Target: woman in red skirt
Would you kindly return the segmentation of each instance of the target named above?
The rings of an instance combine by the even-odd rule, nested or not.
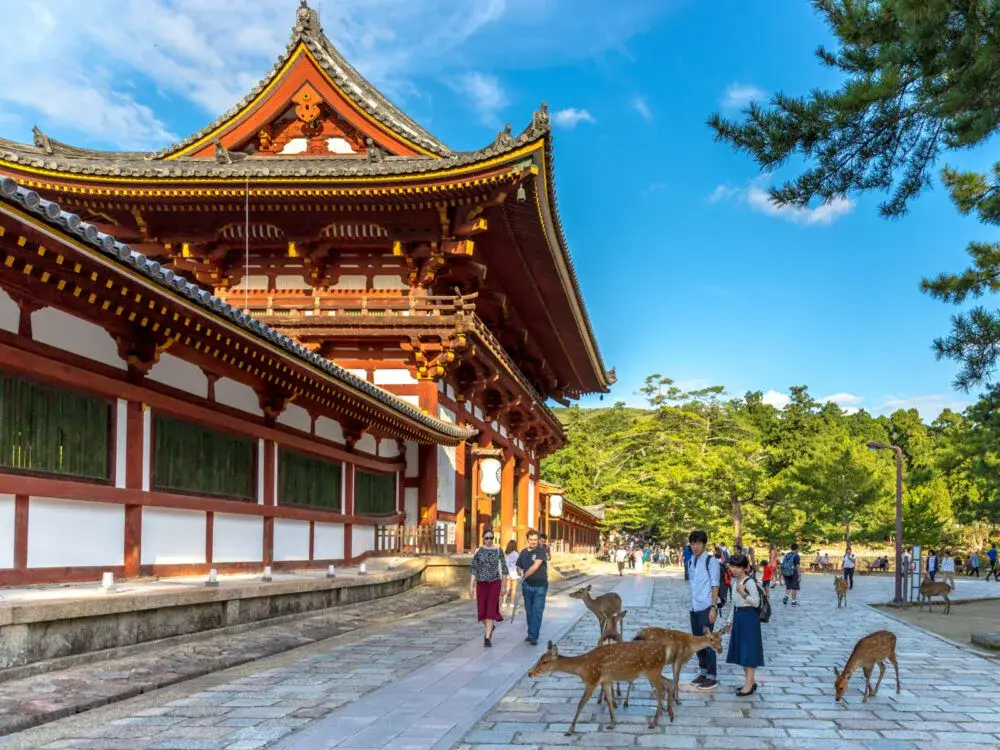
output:
[[[500,611],[500,598],[504,582],[508,575],[508,569],[501,549],[494,545],[494,532],[488,529],[483,535],[483,546],[476,551],[471,564],[469,598],[476,598],[478,607],[478,620],[485,623],[484,647],[491,647],[491,637],[496,623],[503,621]]]

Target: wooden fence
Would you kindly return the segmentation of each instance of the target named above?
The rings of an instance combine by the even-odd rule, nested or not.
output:
[[[418,526],[389,525],[376,527],[375,554],[414,555],[437,555],[450,554],[455,551],[455,544],[448,544],[448,529],[434,525]]]

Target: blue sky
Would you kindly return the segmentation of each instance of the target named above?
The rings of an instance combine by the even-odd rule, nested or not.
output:
[[[722,383],[731,393],[764,390],[778,404],[789,385],[807,384],[814,395],[880,413],[916,405],[929,420],[944,406],[961,407],[973,397],[951,390],[954,364],[936,362],[930,348],[933,337],[947,332],[952,309],[919,293],[920,278],[964,267],[967,241],[992,239],[989,230],[957,214],[939,185],[915,203],[909,217],[889,223],[876,216],[877,195],[806,211],[778,210],[763,198],[766,181],[747,158],[714,141],[704,121],[713,110],[735,115],[747,101],[781,90],[796,94],[837,81],[814,57],[814,48],[830,38],[808,3],[719,3],[690,0],[367,0],[315,2],[326,30],[352,62],[402,107],[455,149],[484,147],[508,120],[518,132],[542,100],[556,116],[556,173],[563,222],[604,358],[620,376],[611,398],[639,404],[636,392],[647,374],[658,371],[689,387]],[[7,39],[18,39],[17,58],[0,67],[0,135],[28,141],[35,123],[52,136],[82,146],[155,150],[197,129],[228,108],[262,76],[285,47],[297,0],[90,0],[29,0],[6,9]],[[982,152],[948,158],[951,164],[973,167],[984,158]]]

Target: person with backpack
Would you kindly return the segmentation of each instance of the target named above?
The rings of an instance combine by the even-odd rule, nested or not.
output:
[[[1000,582],[1000,576],[998,576],[998,555],[997,544],[994,542],[986,553],[989,564],[989,571],[986,576],[985,580],[989,582],[991,575],[996,582]]]
[[[765,605],[763,593],[755,580],[748,575],[748,560],[744,554],[734,554],[730,559],[728,564],[732,577],[731,599],[734,605],[724,632],[731,632],[726,662],[744,667],[745,678],[743,687],[736,691],[736,696],[745,697],[757,692],[757,684],[755,680],[756,669],[765,665],[761,629],[761,608]]]
[[[690,592],[690,622],[692,635],[703,636],[705,628],[713,631],[718,613],[717,601],[720,583],[720,568],[717,558],[705,548],[707,543],[707,533],[701,530],[695,530],[689,536],[691,557],[687,568]],[[698,652],[699,674],[692,683],[698,691],[711,691],[717,687],[717,666],[716,653],[710,646]]]
[[[789,551],[782,560],[780,566],[781,572],[784,579],[786,593],[783,599],[783,604],[788,605],[789,593],[791,594],[792,606],[798,606],[797,595],[800,588],[800,570],[801,560],[798,550],[798,543],[793,543]]]
[[[927,560],[926,567],[927,577],[933,582],[935,579],[938,569],[938,559],[936,550],[931,549]]]

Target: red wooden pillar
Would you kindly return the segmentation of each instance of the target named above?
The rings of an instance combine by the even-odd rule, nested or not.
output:
[[[28,537],[29,529],[29,497],[25,495],[15,495],[14,556],[14,569],[23,570],[27,568]]]
[[[344,463],[344,514],[350,518],[354,516],[355,465],[352,463]],[[350,565],[352,560],[352,542],[353,524],[347,521],[344,525],[344,560],[345,564]]]
[[[148,407],[142,403],[129,401],[126,406],[125,415],[126,454],[125,459],[125,487],[137,501],[144,488],[144,454],[148,451],[152,451],[152,445],[147,446],[145,424]],[[124,531],[124,574],[126,578],[137,577],[140,573],[141,559],[142,511],[141,504],[125,504]]]
[[[471,512],[471,508],[467,511],[466,504],[468,496],[466,471],[467,461],[467,447],[465,443],[459,443],[456,448],[455,459],[456,471],[455,484],[456,532],[456,553],[461,554],[464,550],[464,534],[467,512]],[[464,426],[465,420],[460,415],[457,421],[459,425]]]
[[[263,460],[260,469],[263,473],[263,506],[268,507],[273,507],[278,503],[275,494],[275,479],[278,468],[276,464],[276,446],[273,440],[263,440]],[[273,561],[274,533],[274,517],[266,514],[263,519],[263,540],[262,559],[264,565],[271,565]]]
[[[421,445],[418,449],[419,480],[418,491],[418,515],[420,524],[432,525],[436,523],[438,511],[437,496],[437,455],[438,447],[434,445]],[[418,384],[419,407],[424,412],[436,418],[438,417],[438,384],[431,380],[421,380]]]
[[[516,460],[511,450],[504,453],[501,476],[501,515],[500,526],[501,532],[498,546],[505,547],[510,538],[516,521],[514,514],[515,472]]]

